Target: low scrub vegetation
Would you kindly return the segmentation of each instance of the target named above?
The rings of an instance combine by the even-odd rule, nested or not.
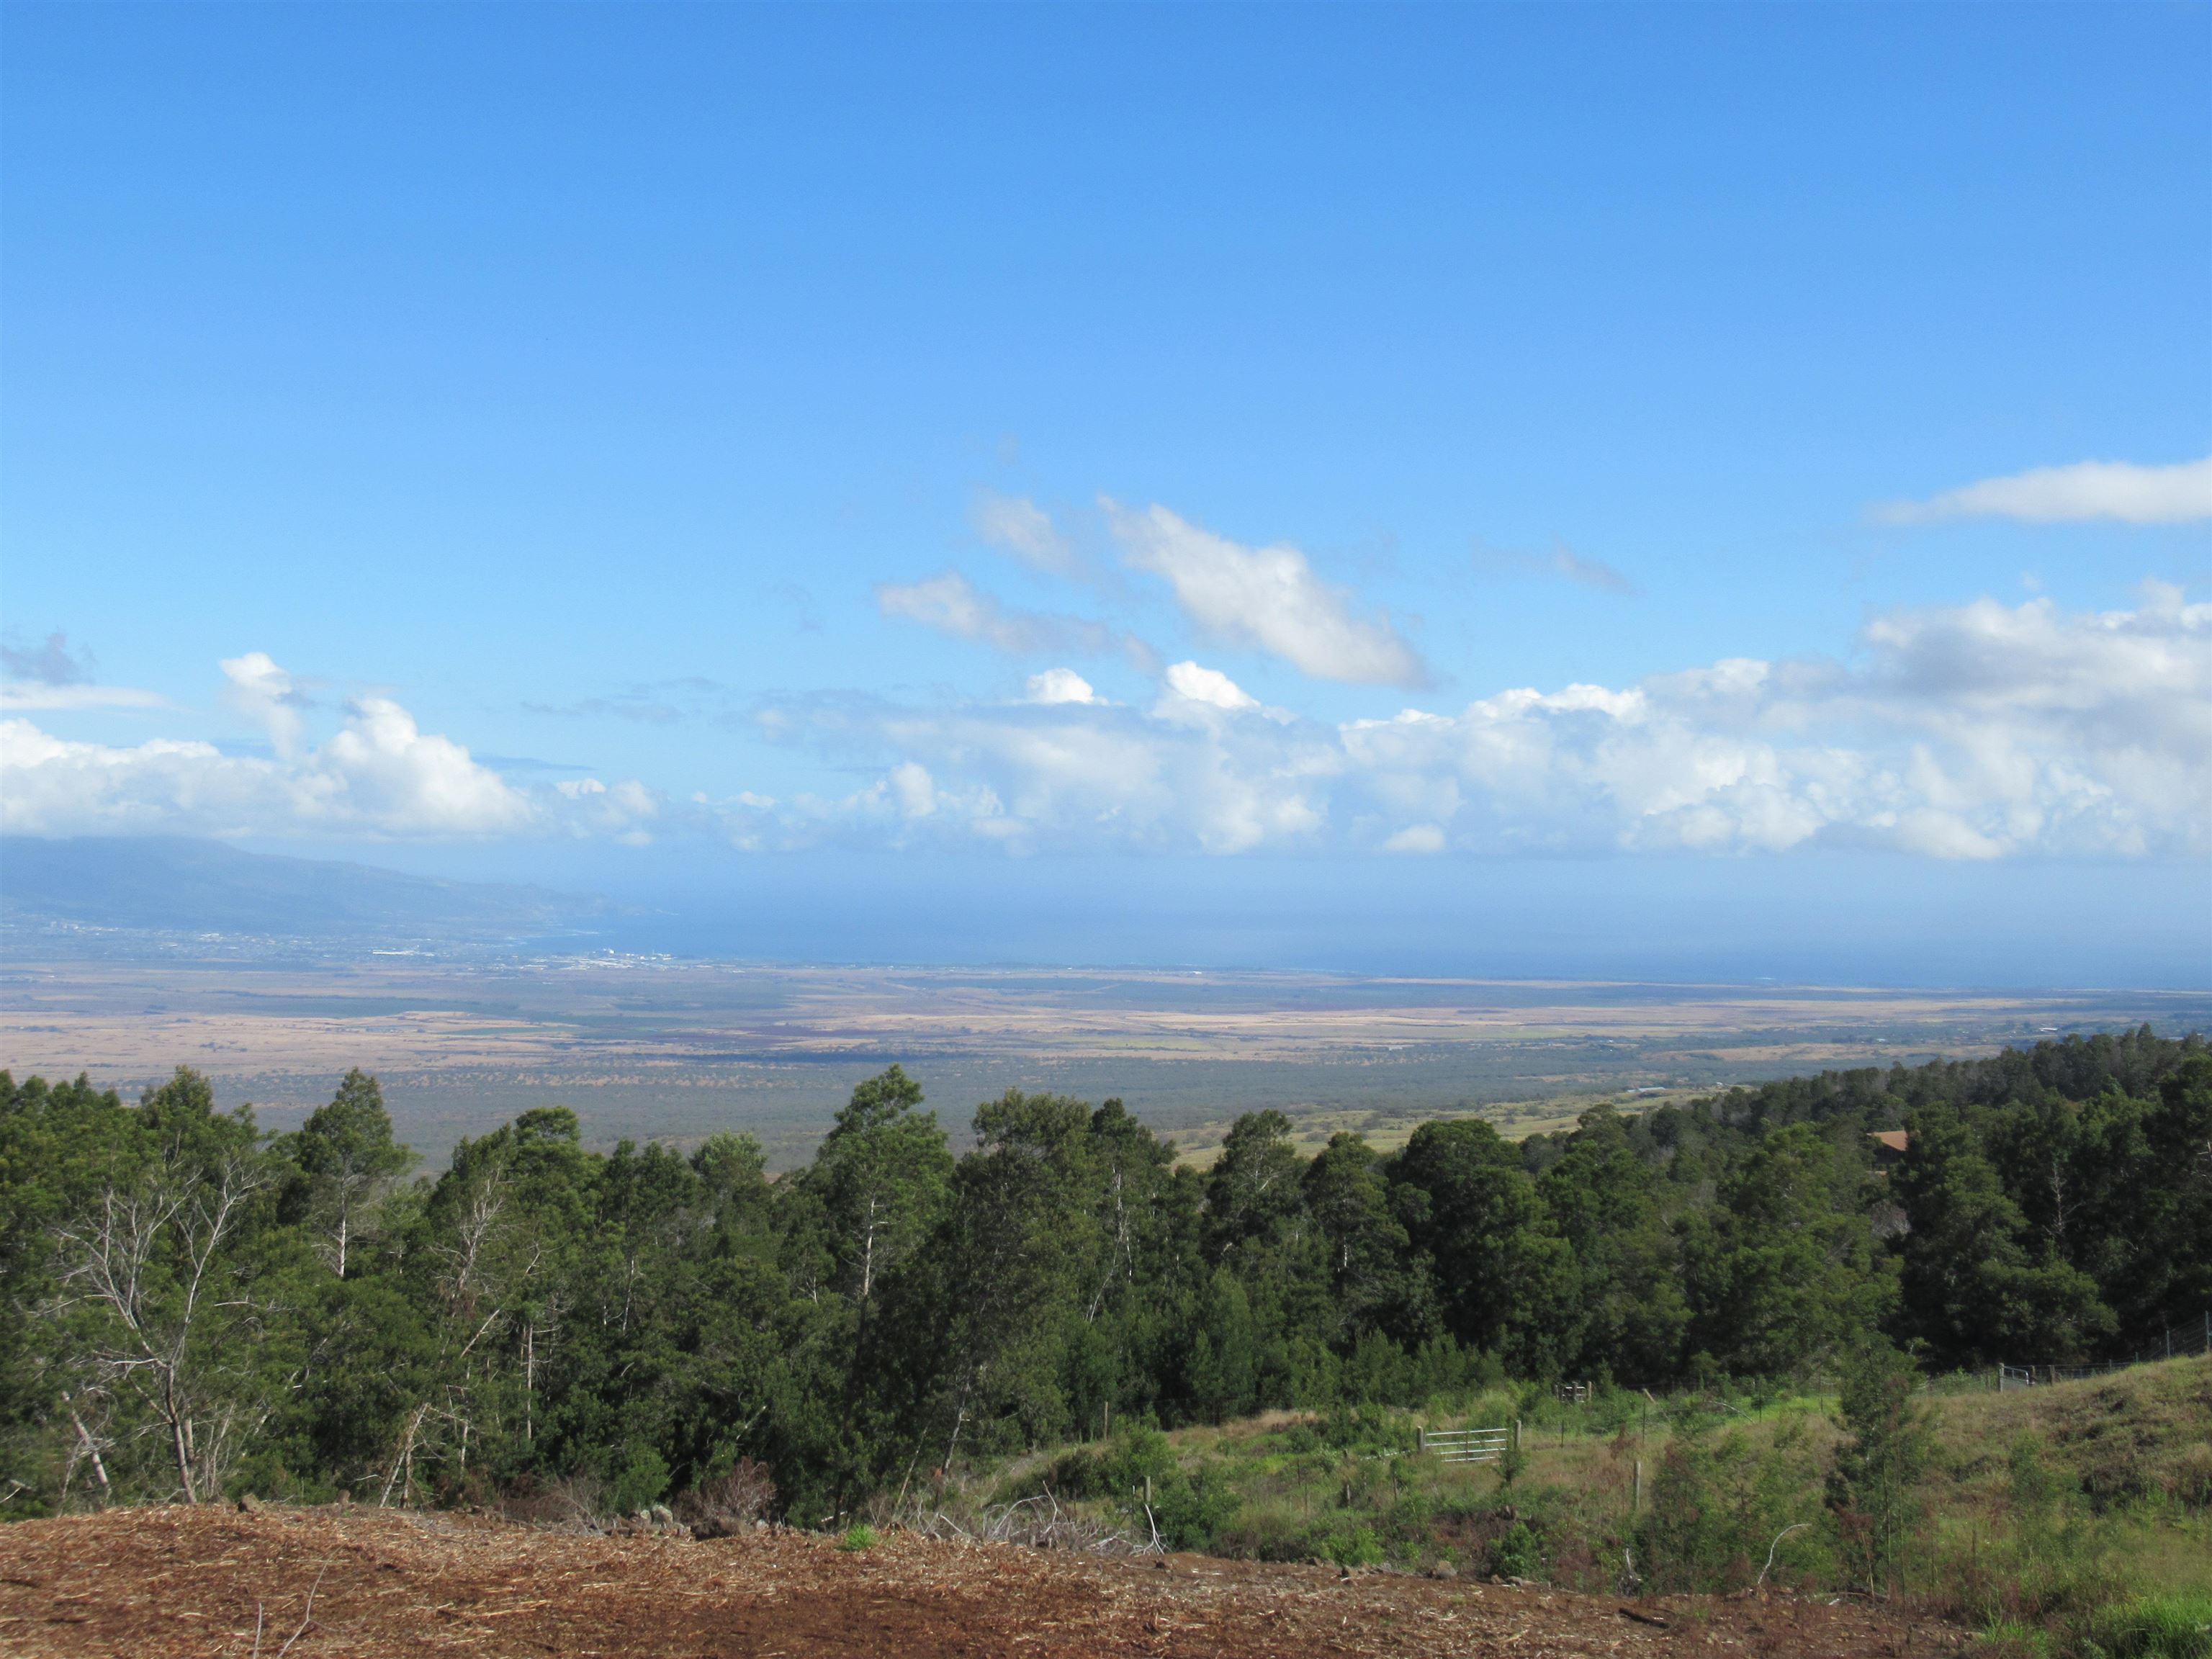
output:
[[[2092,1380],[2002,1394],[1930,1391],[1878,1353],[1834,1390],[1731,1386],[1663,1397],[1601,1389],[1588,1404],[1563,1405],[1545,1387],[1495,1388],[1412,1408],[1341,1407],[1328,1413],[1284,1413],[1171,1433],[1131,1425],[1105,1441],[1019,1460],[977,1485],[984,1502],[1005,1504],[1027,1492],[1097,1516],[1097,1535],[1144,1540],[1155,1523],[1163,1546],[1235,1556],[1524,1580],[1601,1594],[1840,1590],[1911,1601],[2025,1654],[2212,1656],[2212,1358],[2159,1363]],[[1420,1430],[1519,1421],[1521,1456],[1489,1464],[1451,1464],[1420,1449]]]

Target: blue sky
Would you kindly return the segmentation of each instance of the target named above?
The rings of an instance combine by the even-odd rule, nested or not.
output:
[[[1298,858],[1318,873],[1389,856],[2151,861],[2205,900],[2212,640],[2212,8],[83,8],[15,4],[6,13],[1,591],[11,671],[5,828],[18,834],[199,832],[430,866],[602,876],[649,848],[690,878],[771,854]]]

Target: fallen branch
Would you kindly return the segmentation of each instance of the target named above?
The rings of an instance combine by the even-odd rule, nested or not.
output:
[[[307,1596],[302,1619],[299,1626],[278,1651],[276,1659],[284,1659],[294,1645],[306,1632],[311,1620],[315,1596],[327,1569],[326,1564],[319,1572]]]

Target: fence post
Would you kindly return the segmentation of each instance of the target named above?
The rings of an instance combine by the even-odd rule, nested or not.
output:
[[[1417,1451],[1425,1452],[1426,1449],[1426,1441],[1425,1428],[1417,1427]]]
[[[1640,1514],[1643,1479],[1643,1462],[1639,1458],[1634,1464],[1632,1514],[1632,1518]]]

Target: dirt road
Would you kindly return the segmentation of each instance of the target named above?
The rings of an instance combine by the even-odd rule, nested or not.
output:
[[[490,1521],[357,1510],[162,1508],[0,1527],[0,1651],[21,1655],[366,1659],[433,1652],[647,1659],[951,1659],[951,1656],[1171,1656],[1180,1659],[1342,1655],[1410,1659],[1565,1656],[1779,1656],[1867,1659],[1946,1653],[1961,1644],[1958,1632],[1872,1608],[1787,1599],[1619,1601],[1528,1589],[1184,1557],[1109,1560],[893,1535],[867,1551],[847,1553],[817,1535],[777,1532],[702,1542],[680,1534],[612,1538],[531,1529]]]

